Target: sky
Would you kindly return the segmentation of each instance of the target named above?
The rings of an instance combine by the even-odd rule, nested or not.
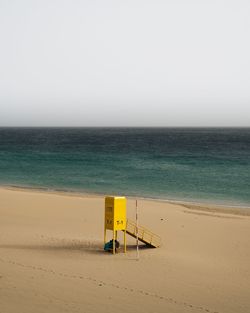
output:
[[[174,0],[170,1],[122,0],[72,0],[68,1],[58,0],[0,0],[0,126],[188,126],[250,126],[250,0]]]

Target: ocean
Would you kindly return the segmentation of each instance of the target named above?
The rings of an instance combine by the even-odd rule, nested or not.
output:
[[[205,202],[237,206],[245,206],[250,207],[250,128],[0,128],[0,185],[8,186],[27,187],[88,193],[110,194],[193,202]]]

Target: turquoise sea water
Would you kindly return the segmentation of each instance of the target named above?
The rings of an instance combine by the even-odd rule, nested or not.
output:
[[[250,128],[155,128],[0,128],[0,184],[40,188],[69,190],[74,191],[134,196],[178,200],[205,202],[207,201],[222,204],[250,206]]]

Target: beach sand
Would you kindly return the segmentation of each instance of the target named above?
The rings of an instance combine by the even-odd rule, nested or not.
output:
[[[161,236],[162,244],[160,248],[152,249],[140,244],[140,259],[136,260],[135,239],[127,237],[128,249],[126,255],[120,251],[116,256],[103,251],[104,197],[100,196],[41,192],[33,190],[20,190],[0,187],[0,313],[79,312],[140,312],[161,313],[194,312],[245,313],[250,312],[250,216],[247,210],[220,208],[209,206],[184,205],[175,203],[139,199],[139,223]],[[134,220],[135,210],[135,199],[128,199],[128,217]],[[124,242],[120,233],[120,243]]]

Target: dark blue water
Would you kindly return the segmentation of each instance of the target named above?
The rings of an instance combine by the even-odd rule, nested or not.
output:
[[[197,201],[209,201],[226,204],[250,206],[250,128],[232,129],[148,128],[0,128],[0,184],[42,188],[126,195],[133,195],[166,199]]]

